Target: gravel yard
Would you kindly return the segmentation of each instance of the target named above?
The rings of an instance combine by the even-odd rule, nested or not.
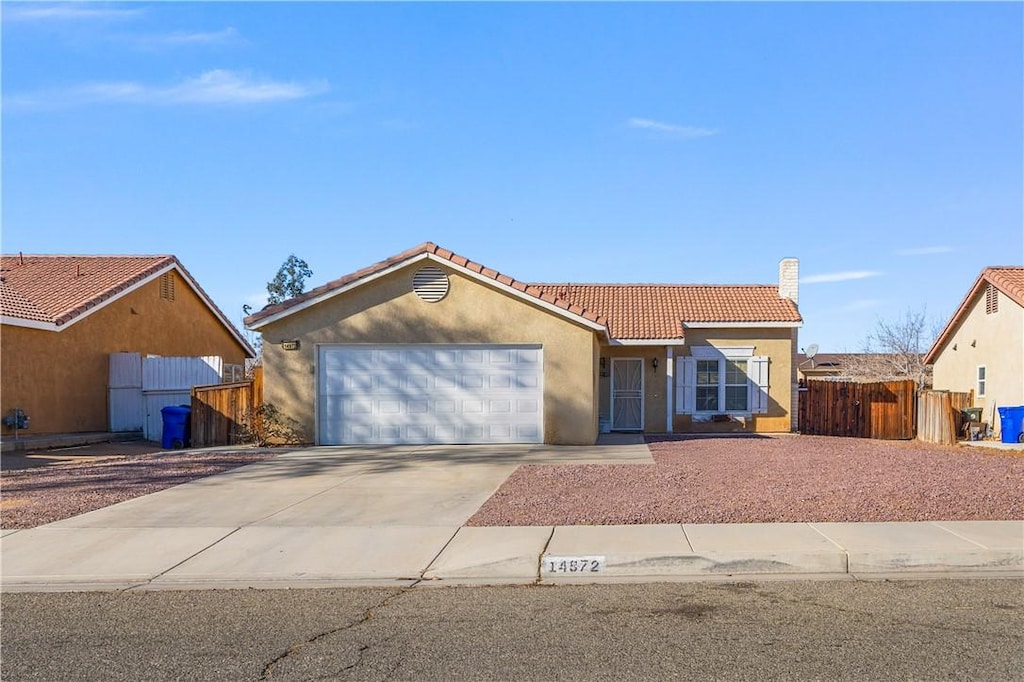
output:
[[[656,463],[635,465],[533,465],[520,467],[466,524],[472,526],[591,525],[679,523],[855,522],[943,520],[1024,520],[1024,453],[975,448],[934,446],[920,443],[812,436],[782,436],[778,437],[751,437],[647,439]]]
[[[281,450],[231,450],[227,451],[182,452],[116,457],[78,463],[56,464],[0,472],[0,527],[6,529],[29,528],[64,519],[187,482],[275,456]]]

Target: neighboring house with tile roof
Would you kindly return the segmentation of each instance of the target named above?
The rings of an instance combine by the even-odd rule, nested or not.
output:
[[[925,363],[933,365],[933,388],[962,392],[974,391],[974,406],[983,408],[983,419],[999,429],[998,407],[1024,406],[1024,266],[996,266],[985,268],[972,285],[956,311],[947,323],[926,355]]]
[[[165,356],[218,356],[228,365],[241,365],[255,354],[252,348],[174,256],[38,255],[21,254],[0,256],[0,411],[6,417],[16,408],[23,410],[30,420],[29,434],[105,431],[109,429],[108,390],[110,354],[123,352]],[[9,436],[11,430],[5,427],[2,434]]]
[[[733,431],[788,432],[795,428],[797,331],[803,322],[797,306],[798,261],[790,258],[780,262],[780,282],[772,285],[707,285],[524,283],[429,242],[248,316],[246,326],[263,334],[264,398],[304,427],[309,439],[319,444],[525,442],[593,444],[602,430],[660,433]]]

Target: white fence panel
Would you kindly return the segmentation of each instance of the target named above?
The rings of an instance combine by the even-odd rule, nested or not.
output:
[[[113,353],[109,358],[108,399],[109,429],[114,432],[123,431],[139,431],[144,429],[145,418],[142,391],[142,361],[140,353]]]
[[[140,353],[111,353],[109,360],[109,388],[142,388],[142,362]]]
[[[142,371],[143,376],[142,385],[143,391],[157,391],[191,389],[192,386],[216,384],[220,383],[223,367],[223,359],[217,356],[197,357],[154,357],[143,358]]]
[[[161,408],[171,405],[190,405],[192,386],[220,384],[224,368],[223,358],[217,356],[195,357],[165,357],[155,356],[143,357],[138,353],[115,353],[110,355],[110,364],[108,385],[109,427],[111,431],[142,431],[147,440],[161,440],[163,426]]]

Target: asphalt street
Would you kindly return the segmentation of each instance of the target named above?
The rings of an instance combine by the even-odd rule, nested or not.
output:
[[[926,581],[669,583],[618,585],[372,589],[368,588],[3,594],[2,599],[2,680],[23,680],[370,680],[731,679],[960,679],[1021,680],[1024,669],[1024,580],[930,580]]]

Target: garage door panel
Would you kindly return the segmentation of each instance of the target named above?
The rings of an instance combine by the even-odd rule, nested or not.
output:
[[[516,401],[517,411],[522,414],[539,413],[539,401],[527,399],[520,399]]]
[[[321,444],[368,443],[540,442],[542,438],[542,350],[538,347],[474,346],[397,346],[393,347],[321,346],[319,357],[319,424]]]
[[[532,442],[539,441],[542,435],[538,426],[534,425],[517,425],[517,440],[524,442]]]

